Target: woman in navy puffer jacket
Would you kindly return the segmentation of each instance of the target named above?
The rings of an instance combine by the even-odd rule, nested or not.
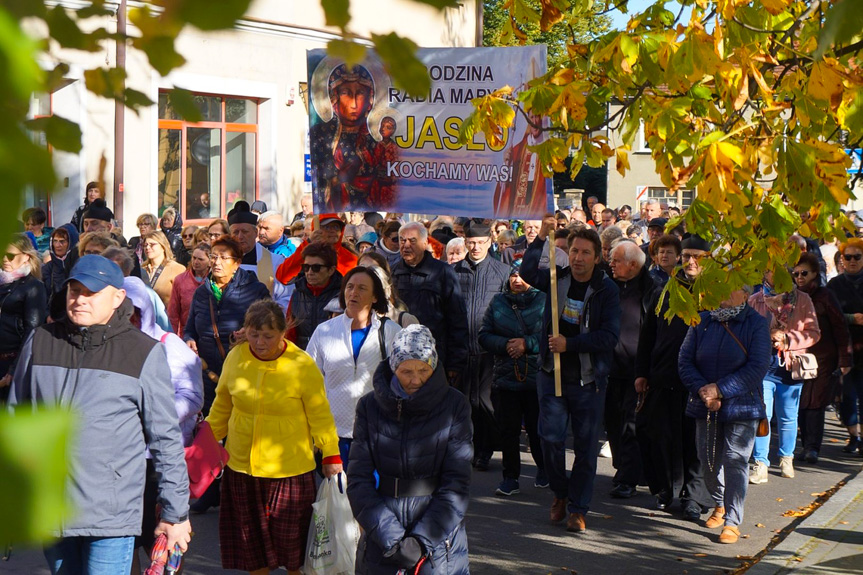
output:
[[[472,453],[472,430],[469,405],[465,397],[447,384],[442,365],[438,365],[434,340],[427,327],[412,324],[400,332],[393,342],[389,362],[381,362],[374,376],[374,390],[360,399],[357,408],[348,474],[348,495],[354,515],[364,530],[357,549],[356,573],[394,575],[402,569],[423,575],[469,574],[468,551],[464,520],[468,504]],[[381,478],[378,486],[374,475],[376,470]]]
[[[702,313],[700,324],[689,329],[679,354],[679,375],[690,393],[685,415],[696,419],[696,440],[706,483],[717,506],[705,524],[709,528],[724,527],[719,539],[720,543],[734,543],[738,540],[748,482],[748,461],[753,449],[758,421],[765,416],[761,385],[771,358],[771,343],[767,321],[747,304],[747,291],[738,289],[716,310]]]

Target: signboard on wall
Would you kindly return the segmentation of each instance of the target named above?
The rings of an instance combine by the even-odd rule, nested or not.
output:
[[[309,51],[311,177],[316,212],[353,211],[382,211],[501,218],[540,217],[553,207],[551,179],[543,177],[537,156],[530,147],[543,142],[542,118],[531,118],[534,127],[520,113],[500,146],[491,146],[480,133],[464,145],[457,141],[460,126],[473,109],[470,101],[509,84],[517,90],[530,80],[546,72],[546,46],[525,47],[420,49],[417,55],[427,67],[433,84],[428,95],[413,98],[394,87],[378,58],[371,52],[361,64],[348,67],[343,61],[329,57],[324,50]]]

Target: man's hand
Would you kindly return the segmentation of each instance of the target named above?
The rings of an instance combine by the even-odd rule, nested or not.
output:
[[[525,354],[526,350],[525,340],[522,338],[513,338],[508,341],[506,346],[507,352],[511,358],[516,359],[521,357]]]
[[[720,394],[718,386],[714,383],[712,383],[702,387],[699,391],[699,395],[703,402],[707,403],[708,401],[720,399]]]
[[[193,340],[189,340],[187,343],[188,347],[196,354],[198,354],[198,350],[197,343]]]
[[[540,229],[538,233],[538,238],[544,241],[548,236],[551,233],[556,229],[556,220],[553,214],[546,214],[543,219]]]
[[[339,463],[340,464],[322,464],[322,472],[327,479],[334,476],[343,471],[343,465]]]
[[[188,545],[191,538],[192,530],[190,520],[179,523],[174,524],[162,521],[157,525],[154,533],[156,537],[165,532],[167,539],[167,548],[169,553],[177,543],[184,554],[188,549]]]
[[[635,389],[637,393],[645,393],[648,389],[648,383],[647,379],[643,377],[638,377],[634,383]]]
[[[553,353],[564,353],[567,349],[566,338],[561,335],[555,336],[549,336],[549,350]]]

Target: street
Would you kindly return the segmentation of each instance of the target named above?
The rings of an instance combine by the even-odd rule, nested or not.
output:
[[[496,497],[493,492],[500,480],[500,455],[496,454],[489,472],[474,472],[467,523],[472,573],[479,575],[507,574],[620,575],[653,573],[685,575],[731,573],[765,548],[777,533],[802,521],[792,514],[805,510],[818,496],[858,471],[863,461],[840,452],[845,443],[845,433],[832,414],[828,413],[822,456],[817,466],[797,465],[795,479],[781,479],[777,466],[772,467],[769,483],[749,487],[740,541],[734,545],[722,545],[716,542],[719,532],[682,519],[676,502],[668,513],[653,509],[654,498],[643,487],[633,499],[621,501],[608,498],[612,473],[611,460],[600,458],[593,508],[587,518],[588,533],[580,536],[566,532],[564,523],[552,526],[548,521],[549,491],[533,488],[534,469],[529,453],[523,453],[521,493],[510,498]],[[195,533],[184,573],[188,575],[213,575],[237,572],[221,570],[218,549],[218,514],[211,510],[207,515],[192,517]],[[40,552],[16,550],[9,563],[0,563],[0,572],[27,575],[45,575],[49,573]]]

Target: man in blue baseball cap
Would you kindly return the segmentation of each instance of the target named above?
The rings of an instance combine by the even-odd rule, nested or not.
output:
[[[185,551],[192,534],[188,516],[189,486],[182,441],[165,350],[161,344],[134,327],[130,320],[135,310],[123,287],[123,273],[114,262],[98,255],[85,255],[76,262],[66,282],[66,318],[37,328],[25,342],[13,378],[9,405],[58,404],[79,415],[75,441],[70,445],[66,490],[67,508],[76,512],[56,527],[56,541],[44,550],[52,573],[90,573],[93,565],[99,565],[100,573],[130,573],[135,535],[140,535],[146,463],[145,452],[148,446],[159,478],[158,490],[162,516],[154,534],[166,533],[169,550],[177,543]]]

